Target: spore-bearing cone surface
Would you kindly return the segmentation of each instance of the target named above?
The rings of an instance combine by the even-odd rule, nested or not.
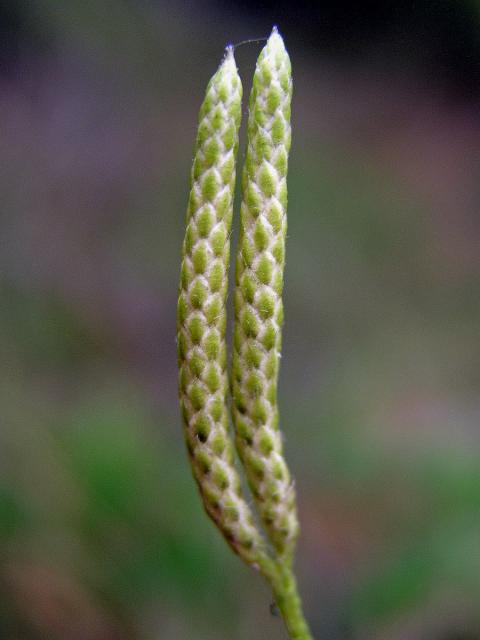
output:
[[[284,557],[291,555],[298,530],[294,487],[282,452],[282,437],[278,426],[277,386],[283,317],[282,291],[285,254],[288,155],[291,141],[290,110],[292,89],[290,61],[281,37],[275,28],[257,61],[249,103],[248,144],[242,182],[243,194],[239,248],[236,263],[235,321],[232,375],[233,413],[236,432],[236,444],[265,528],[277,552]]]
[[[180,398],[186,440],[192,467],[206,510],[236,552],[251,566],[260,570],[272,587],[274,597],[292,640],[312,640],[303,612],[292,567],[294,545],[298,530],[293,484],[283,456],[276,398],[283,316],[282,298],[285,251],[287,192],[286,181],[290,136],[291,66],[282,39],[275,28],[258,59],[251,92],[247,151],[244,170],[240,236],[236,267],[234,348],[231,378],[232,406],[230,410],[225,337],[230,237],[242,91],[233,56],[233,47],[228,48],[223,62],[209,84],[200,113],[183,252],[177,323]],[[270,543],[268,547],[264,537],[255,525],[250,508],[245,499],[235,464],[234,440],[229,433],[230,412],[236,428],[235,442]]]
[[[250,564],[258,563],[262,556],[263,541],[255,526],[251,511],[242,495],[240,479],[235,466],[234,446],[229,435],[227,356],[225,340],[226,318],[226,304],[235,167],[241,111],[242,88],[231,47],[210,82],[200,111],[198,132],[191,178],[191,187],[183,252],[177,319],[180,400],[186,440],[192,467],[206,510],[236,552]]]

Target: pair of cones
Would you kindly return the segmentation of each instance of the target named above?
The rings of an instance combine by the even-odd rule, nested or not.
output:
[[[186,440],[193,472],[206,510],[236,553],[268,579],[293,638],[311,638],[302,615],[291,566],[298,527],[293,484],[283,455],[276,397],[283,317],[282,291],[285,254],[288,155],[291,141],[290,108],[292,89],[290,60],[281,36],[275,27],[257,61],[250,98],[247,148],[243,172],[240,235],[236,263],[234,344],[230,376],[227,369],[226,306],[238,138],[241,116],[242,84],[235,64],[233,47],[228,47],[221,65],[210,81],[200,111],[182,261],[177,320],[180,400]],[[238,453],[264,530],[258,526],[244,492],[235,460],[235,448]],[[230,434],[230,415],[234,421],[235,437]]]

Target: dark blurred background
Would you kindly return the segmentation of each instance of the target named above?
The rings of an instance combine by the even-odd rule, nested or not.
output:
[[[285,339],[280,388],[280,405],[288,459],[297,483],[302,528],[297,566],[306,612],[316,637],[332,640],[472,640],[480,638],[480,400],[480,218],[480,2],[472,0],[261,2],[126,0],[4,0],[0,6],[0,402],[0,638],[11,640],[266,640],[286,637],[280,620],[269,613],[269,589],[231,553],[203,513],[185,456],[176,397],[175,310],[180,254],[197,113],[207,81],[217,67],[225,44],[268,35],[273,23],[278,24],[291,54],[294,72],[293,145],[291,160]],[[236,56],[247,94],[260,43],[239,47]]]

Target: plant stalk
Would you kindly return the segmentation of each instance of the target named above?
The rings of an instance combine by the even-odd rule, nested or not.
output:
[[[274,572],[270,574],[269,579],[273,592],[275,603],[280,611],[288,631],[291,640],[314,640],[304,616],[300,597],[295,576],[292,570],[290,563],[276,563]]]

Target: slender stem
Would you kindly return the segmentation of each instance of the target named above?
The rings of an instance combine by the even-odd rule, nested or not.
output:
[[[312,636],[302,610],[302,605],[298,590],[295,576],[288,561],[284,564],[280,561],[276,566],[274,573],[270,574],[269,578],[273,591],[275,602],[281,613],[290,636],[291,640],[313,640]]]

